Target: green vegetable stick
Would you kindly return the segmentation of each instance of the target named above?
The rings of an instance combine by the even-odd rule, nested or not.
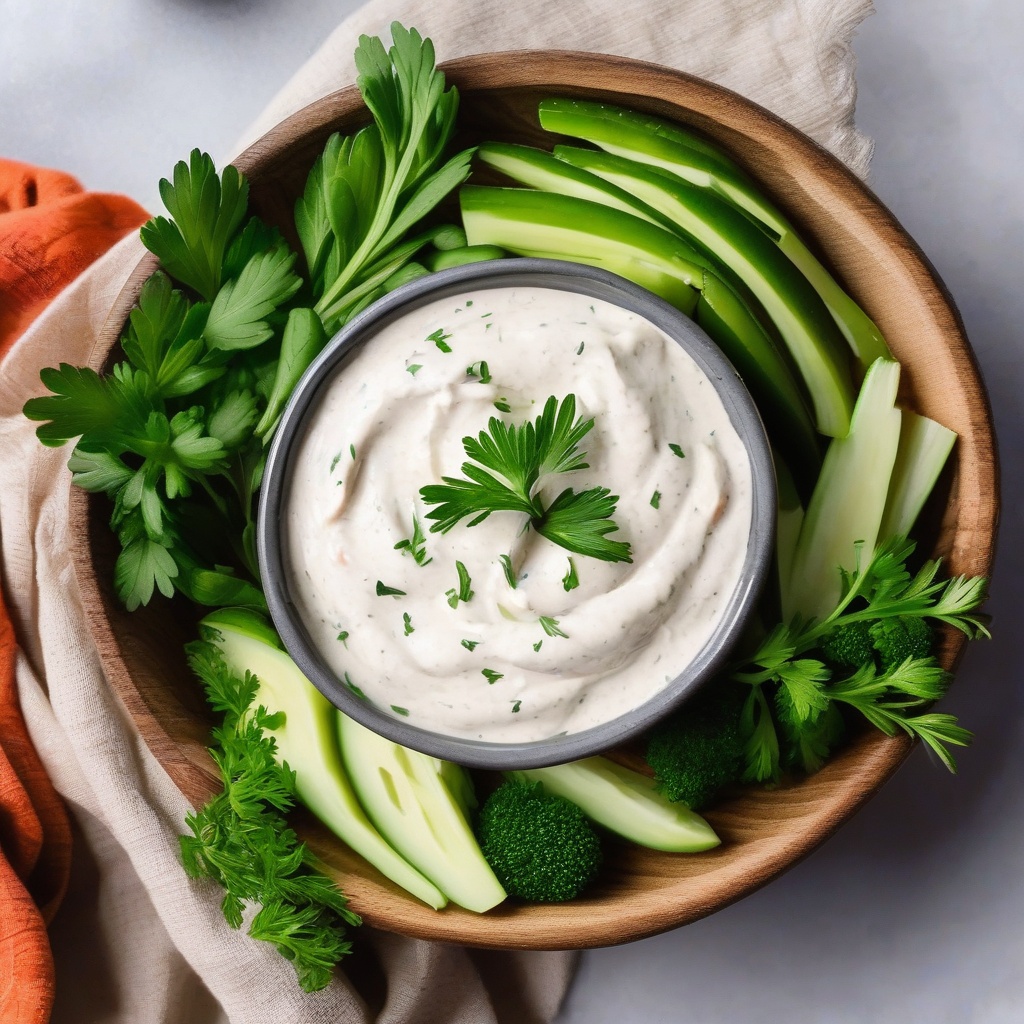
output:
[[[699,852],[720,845],[720,840],[706,820],[681,803],[673,803],[656,791],[654,780],[601,757],[593,757],[561,765],[513,772],[512,777],[528,782],[541,782],[545,790],[570,800],[595,822],[636,843],[654,849],[677,852]]]
[[[562,146],[555,148],[556,157],[608,180],[636,196],[664,216],[673,227],[704,247],[751,290],[773,321],[801,373],[813,403],[819,431],[830,436],[846,436],[854,393],[848,366],[849,354],[824,303],[796,268],[746,215],[712,192],[669,177],[638,162],[615,155]]]
[[[869,369],[856,404],[848,437],[831,441],[805,516],[794,554],[789,583],[782,596],[784,622],[796,616],[821,618],[836,606],[840,592],[840,570],[853,571],[858,550],[869,558],[876,547],[899,441],[902,414],[895,406],[900,364],[879,358]]]
[[[881,538],[909,535],[945,464],[957,437],[955,432],[928,418],[912,412],[904,411],[898,450],[885,511],[879,534]]]
[[[282,724],[271,733],[277,741],[278,755],[295,772],[296,788],[301,801],[351,848],[398,885],[433,908],[440,909],[448,902],[442,892],[394,849],[373,826],[356,798],[342,763],[335,735],[335,709],[319,691],[306,679],[285,652],[271,645],[265,619],[236,609],[227,614],[217,611],[203,619],[200,626],[220,649],[229,667],[237,673],[251,672],[260,679],[256,703],[285,715]]]
[[[652,165],[688,182],[721,195],[751,217],[798,268],[820,296],[864,369],[879,357],[892,358],[879,329],[842,288],[808,248],[779,209],[764,196],[763,191],[722,149],[690,132],[653,116],[597,103],[566,99],[548,99],[541,102],[539,113],[542,127],[550,131],[584,139],[611,153]]]
[[[805,468],[804,478],[813,482],[821,458],[817,439],[803,393],[787,363],[757,317],[733,286],[721,278],[711,258],[664,228],[624,211],[617,195],[622,191],[583,171],[559,171],[555,158],[523,147],[507,147],[499,153],[501,170],[542,189],[557,183],[558,193],[466,186],[460,193],[464,221],[470,240],[496,244],[523,255],[551,256],[608,269],[650,290],[694,318],[720,346],[739,371],[794,465]],[[612,205],[591,202],[582,196],[608,197]],[[495,160],[494,147],[485,148],[486,159]]]

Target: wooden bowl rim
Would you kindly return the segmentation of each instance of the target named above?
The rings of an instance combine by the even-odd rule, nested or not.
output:
[[[604,94],[608,99],[643,100],[712,119],[726,129],[748,135],[740,121],[758,128],[756,142],[787,151],[809,168],[825,187],[828,201],[862,223],[913,278],[938,329],[946,339],[966,401],[974,411],[971,437],[979,442],[980,456],[971,467],[978,487],[990,500],[975,506],[971,522],[957,521],[948,557],[952,573],[990,574],[998,515],[998,474],[991,412],[980,374],[953,300],[925,255],[871,190],[835,157],[773,113],[725,88],[674,69],[629,58],[565,50],[520,50],[471,55],[443,63],[441,67],[459,88],[482,92],[531,88]],[[360,908],[369,924],[417,937],[489,948],[558,949],[611,945],[653,935],[710,914],[751,893],[806,857],[857,811],[897,769],[914,746],[907,737],[871,735],[839,756],[843,773],[797,835],[773,837],[717,875],[714,892],[683,892],[675,902],[662,889],[616,904],[613,913],[595,913],[585,900],[559,906],[504,907],[485,915],[475,915],[456,907],[403,917]],[[110,683],[153,753],[179,788],[190,798],[215,784],[214,772],[197,764],[169,735],[132,680],[119,639],[106,615],[92,615],[90,627]],[[355,113],[363,104],[355,85],[331,93],[291,115],[247,148],[233,163],[247,175],[257,174],[289,144]],[[90,496],[73,488],[70,509],[73,568],[85,607],[104,607],[89,540]],[[109,356],[143,281],[156,267],[155,257],[144,255],[112,305],[94,359],[100,364]],[[953,669],[966,643],[958,633],[943,647],[946,666]],[[406,905],[412,899],[395,893]]]

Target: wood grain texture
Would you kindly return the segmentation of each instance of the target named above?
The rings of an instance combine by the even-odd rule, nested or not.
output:
[[[536,102],[545,95],[566,95],[609,100],[655,113],[694,127],[723,144],[758,179],[881,328],[904,367],[902,401],[959,432],[960,439],[942,492],[927,513],[923,539],[954,573],[989,574],[998,510],[997,468],[990,411],[976,365],[952,299],[919,249],[872,193],[831,156],[773,115],[728,91],[678,72],[622,58],[549,51],[479,55],[449,63],[445,69],[462,94],[460,142],[505,139],[551,146],[554,140],[536,122]],[[481,916],[452,907],[438,914],[405,895],[308,817],[299,819],[299,832],[338,878],[356,910],[375,926],[419,937],[481,946],[544,949],[608,945],[648,936],[712,913],[758,888],[813,851],[887,780],[910,751],[910,741],[865,731],[815,776],[776,790],[740,789],[707,816],[724,841],[719,849],[698,855],[671,855],[622,843],[613,845],[601,883],[584,898],[565,905],[506,906]],[[115,551],[106,524],[109,513],[103,498],[76,493],[72,505],[77,576],[107,675],[155,755],[190,801],[199,803],[211,795],[216,782],[205,747],[210,720],[197,686],[185,668],[182,644],[193,636],[194,616],[182,602],[159,602],[130,616],[117,606],[111,584]],[[290,213],[309,169],[331,131],[349,131],[367,119],[358,94],[353,87],[325,98],[283,122],[235,161],[251,179],[253,208],[295,240]],[[105,337],[108,356],[152,262],[147,259],[130,281],[111,310]],[[965,643],[959,634],[944,636],[942,658],[952,669]]]

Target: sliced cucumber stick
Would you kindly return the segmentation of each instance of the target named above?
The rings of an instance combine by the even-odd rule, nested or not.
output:
[[[710,849],[720,844],[720,840],[708,823],[684,804],[670,801],[657,791],[653,780],[602,757],[589,758],[551,767],[518,771],[510,774],[525,781],[542,783],[546,790],[574,802],[592,820],[625,838],[652,849],[674,852],[698,852]]]
[[[302,802],[345,843],[396,884],[437,910],[448,903],[444,893],[406,860],[380,835],[361,807],[343,768],[335,733],[335,709],[302,674],[286,653],[271,643],[277,637],[250,612],[244,621],[235,609],[226,609],[208,615],[200,624],[223,654],[228,667],[238,673],[250,672],[260,680],[256,701],[273,713],[283,712],[284,722],[274,733],[280,758],[295,772],[297,793]]]

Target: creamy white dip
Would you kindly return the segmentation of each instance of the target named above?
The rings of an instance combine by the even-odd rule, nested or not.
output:
[[[296,454],[284,512],[293,596],[317,646],[340,679],[377,706],[439,734],[498,742],[531,741],[604,723],[651,698],[693,660],[710,637],[739,581],[751,525],[751,471],[747,454],[710,380],[682,348],[644,318],[600,300],[552,288],[493,288],[433,302],[383,328],[344,363],[324,389]],[[463,473],[463,437],[484,431],[491,415],[519,424],[537,417],[548,397],[573,394],[579,416],[595,420],[580,446],[590,467],[540,481],[548,501],[565,488],[607,487],[619,497],[611,539],[630,543],[633,563],[611,563],[570,552],[529,529],[522,513],[498,512],[471,528],[468,517],[445,534],[431,532],[419,488]],[[423,565],[398,544],[412,534],[415,515],[425,535]],[[470,574],[472,598],[458,602],[458,560]],[[510,587],[501,556],[508,555],[517,586]],[[546,633],[540,618],[556,621],[561,636]],[[579,584],[566,590],[571,557]]]

